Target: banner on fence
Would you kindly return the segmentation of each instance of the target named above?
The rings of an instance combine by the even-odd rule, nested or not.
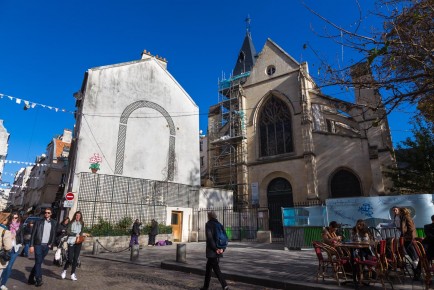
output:
[[[282,209],[282,217],[284,227],[293,226],[326,226],[331,221],[336,221],[341,224],[348,226],[355,226],[357,219],[364,219],[370,227],[376,227],[389,224],[393,218],[392,207],[396,206],[401,207],[405,207],[409,209],[413,218],[417,228],[423,228],[424,225],[431,223],[431,216],[434,215],[434,203],[432,194],[418,194],[414,195],[388,196],[363,197],[327,199],[324,206],[299,207]]]

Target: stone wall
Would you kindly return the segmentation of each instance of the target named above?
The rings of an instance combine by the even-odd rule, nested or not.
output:
[[[87,237],[84,243],[83,242],[82,250],[88,251],[92,251],[94,242],[98,240],[99,252],[110,251],[119,251],[128,248],[130,240],[130,236],[108,236],[106,237]],[[148,235],[139,235],[139,246],[147,246],[148,242]],[[156,236],[156,241],[163,240],[172,240],[172,234],[160,234]]]

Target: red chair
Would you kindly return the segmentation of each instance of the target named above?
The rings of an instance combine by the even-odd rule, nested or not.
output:
[[[431,279],[434,272],[434,269],[431,263],[427,258],[425,250],[423,246],[420,241],[414,240],[413,239],[412,243],[417,255],[419,259],[419,263],[421,270],[421,275],[424,281],[425,287],[425,289],[429,289],[431,284]]]
[[[346,281],[346,273],[344,267],[348,262],[348,259],[342,258],[338,251],[333,247],[322,242],[314,241],[313,243],[318,260],[319,261],[317,277],[317,282],[319,277],[322,277],[324,282],[324,277],[326,277],[328,268],[332,270],[332,277],[337,281],[338,285],[341,285],[341,280]]]

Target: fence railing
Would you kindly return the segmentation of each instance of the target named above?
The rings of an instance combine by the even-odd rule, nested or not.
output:
[[[284,227],[284,233],[285,237],[284,240],[285,246],[289,249],[312,248],[312,241],[318,240],[322,240],[322,235],[323,227],[317,226],[299,226],[301,227],[294,226],[289,227]],[[395,238],[400,236],[400,232],[395,228],[382,228],[378,229],[374,228],[370,228],[371,233],[376,240],[386,239],[391,238]],[[351,236],[351,228],[341,228],[338,234],[343,236],[344,240],[349,240]],[[425,236],[423,229],[417,229],[417,234],[419,238],[424,238]]]

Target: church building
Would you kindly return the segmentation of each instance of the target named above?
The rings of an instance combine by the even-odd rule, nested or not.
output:
[[[281,228],[281,207],[305,206],[323,204],[326,199],[333,198],[386,195],[390,184],[384,173],[385,169],[394,163],[390,130],[381,105],[381,96],[375,88],[355,88],[355,102],[351,103],[322,93],[310,76],[307,63],[299,63],[270,38],[257,54],[248,28],[231,77],[219,82],[219,99],[217,104],[210,107],[208,117],[208,158],[209,177],[206,182],[207,186],[229,188],[234,191],[234,206],[239,208],[248,207],[268,208],[271,230]],[[370,69],[362,64],[352,70],[353,78],[371,78]]]

